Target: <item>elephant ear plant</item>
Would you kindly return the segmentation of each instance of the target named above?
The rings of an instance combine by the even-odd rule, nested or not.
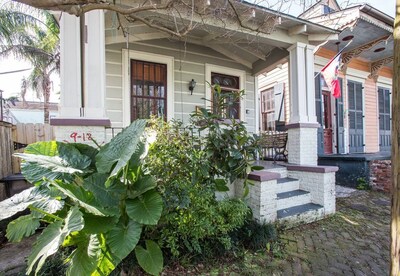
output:
[[[157,193],[155,179],[142,170],[142,161],[147,153],[148,136],[145,131],[146,121],[137,120],[98,150],[87,145],[55,142],[40,142],[28,146],[23,154],[16,155],[23,159],[22,172],[28,181],[35,184],[34,187],[0,203],[0,220],[9,217],[26,208],[30,209],[30,214],[20,217],[8,224],[6,237],[14,243],[33,234],[44,221],[46,226],[37,240],[28,259],[27,274],[38,273],[47,258],[57,252],[60,247],[72,247],[73,251],[66,260],[69,264],[66,275],[108,275],[128,254],[134,250],[139,263],[145,271],[156,276],[162,271],[163,265],[162,252],[156,243],[150,240],[145,242],[145,248],[137,244],[140,238],[143,225],[156,225],[161,215],[163,203],[161,196]]]

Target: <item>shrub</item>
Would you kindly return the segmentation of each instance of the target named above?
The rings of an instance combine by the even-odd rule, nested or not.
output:
[[[243,245],[246,249],[257,250],[266,249],[270,244],[277,240],[277,232],[275,227],[273,224],[263,223],[259,223],[252,219],[248,219],[245,223],[238,231],[233,234],[238,236],[239,243]]]
[[[200,138],[192,135],[191,129],[185,128],[178,122],[167,123],[158,121],[153,121],[153,128],[157,130],[157,141],[151,146],[145,167],[157,178],[157,186],[163,198],[164,204],[163,213],[157,226],[147,228],[145,235],[152,239],[158,240],[160,245],[169,251],[174,258],[187,254],[198,254],[209,251],[208,245],[215,248],[222,246],[225,250],[231,248],[231,241],[229,232],[242,226],[249,210],[247,206],[240,199],[217,201],[215,197],[216,186],[214,177],[210,173],[210,168],[213,164],[208,158],[207,153],[200,148]]]
[[[7,239],[17,242],[23,238],[32,235],[43,221],[47,226],[37,240],[28,259],[27,274],[41,269],[47,258],[57,252],[60,247],[68,247],[72,249],[68,259],[67,275],[108,275],[133,249],[139,264],[149,273],[155,275],[160,273],[163,265],[162,252],[153,241],[145,241],[147,250],[137,244],[140,238],[143,226],[148,224],[156,225],[162,211],[162,198],[157,192],[155,179],[142,170],[142,160],[146,153],[147,139],[144,130],[147,123],[143,120],[137,120],[100,149],[80,144],[69,144],[58,142],[39,142],[28,146],[23,154],[18,155],[24,159],[22,171],[27,180],[36,186],[0,203],[0,220],[29,207],[32,213],[20,217],[7,225]]]

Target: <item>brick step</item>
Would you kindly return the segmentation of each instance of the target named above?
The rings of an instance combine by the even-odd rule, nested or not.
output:
[[[286,178],[281,178],[277,180],[277,193],[282,193],[291,191],[300,189],[299,188],[299,180],[297,179],[285,177]]]
[[[289,207],[291,208],[278,209],[277,213],[277,217],[280,222],[284,222],[289,227],[300,224],[313,222],[323,218],[324,216],[324,210],[323,206],[316,204],[310,203],[302,204],[297,206]]]
[[[302,190],[296,189],[298,190],[286,191],[288,192],[277,193],[277,209],[279,210],[309,203],[311,202],[311,195],[309,192]]]

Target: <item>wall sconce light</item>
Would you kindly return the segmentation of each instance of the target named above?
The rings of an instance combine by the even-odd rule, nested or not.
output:
[[[191,93],[192,96],[193,92],[193,91],[196,85],[196,82],[193,78],[189,83],[189,89]]]

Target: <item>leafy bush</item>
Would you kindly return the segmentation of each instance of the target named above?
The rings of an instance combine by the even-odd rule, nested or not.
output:
[[[277,240],[277,230],[273,224],[263,223],[261,224],[256,221],[252,219],[248,219],[245,223],[239,230],[232,233],[234,240],[236,240],[246,248],[253,250],[258,250],[265,249],[272,243]]]
[[[170,251],[175,258],[184,254],[198,254],[211,251],[209,247],[215,248],[222,247],[226,249],[232,248],[229,232],[242,226],[249,210],[248,208],[240,199],[217,201],[215,197],[216,186],[214,177],[210,173],[210,168],[213,164],[213,160],[208,159],[207,153],[200,148],[200,138],[193,136],[191,130],[183,127],[181,123],[167,123],[157,121],[153,126],[157,131],[157,140],[150,149],[146,164],[147,169],[156,177],[164,203],[163,213],[157,226],[147,228],[145,235],[154,240],[159,240],[159,244]]]
[[[163,263],[161,250],[153,241],[146,241],[146,249],[137,245],[141,235],[143,225],[156,225],[162,211],[162,198],[155,188],[157,183],[153,177],[145,173],[142,167],[142,160],[145,156],[147,147],[145,132],[146,121],[140,120],[134,122],[108,143],[98,150],[87,145],[55,142],[40,142],[28,146],[23,154],[18,155],[25,160],[22,166],[22,172],[28,181],[36,186],[0,203],[0,220],[27,208],[31,210],[30,214],[20,217],[9,224],[7,228],[7,238],[11,241],[19,242],[23,237],[31,236],[43,221],[48,225],[39,237],[28,259],[27,274],[41,269],[47,258],[57,252],[60,247],[71,247],[72,251],[67,260],[69,264],[66,275],[107,275],[134,249],[139,264],[149,273],[155,275],[161,272]]]
[[[199,111],[192,114],[192,120],[194,125],[199,126],[199,130],[205,133],[201,143],[202,148],[206,155],[210,163],[209,173],[215,179],[219,178],[223,181],[230,180],[231,183],[238,178],[244,179],[244,196],[248,195],[248,183],[247,176],[253,170],[261,169],[257,166],[252,166],[254,161],[256,152],[259,150],[257,137],[248,133],[244,122],[233,118],[225,118],[224,115],[229,108],[244,95],[244,91],[223,92],[218,84],[211,87],[213,98],[212,100],[208,99],[212,106],[212,110],[200,107]]]

